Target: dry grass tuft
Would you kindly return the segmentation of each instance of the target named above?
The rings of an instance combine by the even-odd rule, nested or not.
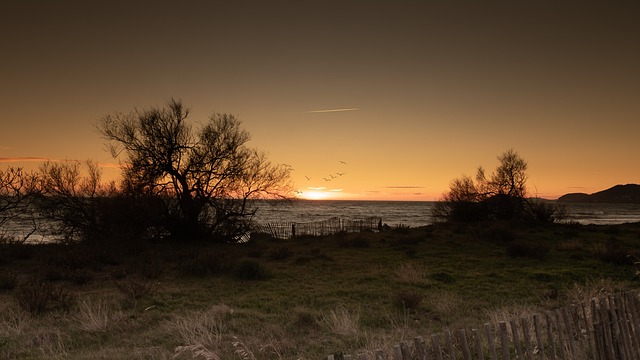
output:
[[[395,274],[397,278],[400,282],[412,284],[419,284],[424,282],[427,276],[427,272],[424,266],[411,263],[403,263],[395,270]]]
[[[428,297],[429,303],[433,309],[440,315],[449,317],[458,312],[460,312],[462,305],[466,303],[460,296],[452,292],[444,291],[440,291]]]
[[[360,317],[359,312],[351,312],[343,305],[339,305],[336,309],[332,310],[327,314],[323,314],[322,319],[323,321],[332,332],[338,335],[345,336],[356,336],[360,333],[359,324],[359,319]]]
[[[174,359],[178,357],[184,353],[188,353],[192,354],[192,358],[196,359],[197,358],[201,358],[205,360],[222,360],[214,351],[210,350],[202,344],[193,344],[195,345],[180,346],[176,347],[175,352]]]
[[[71,317],[71,323],[78,329],[89,332],[106,332],[124,318],[122,311],[118,308],[111,307],[104,301],[99,300],[93,302],[85,300],[79,303],[77,313]]]
[[[251,352],[245,344],[239,341],[235,341],[232,343],[235,349],[235,354],[236,354],[243,360],[256,360],[256,359],[255,355]]]
[[[14,336],[22,334],[31,322],[31,317],[27,311],[25,311],[18,307],[10,307],[2,310],[2,315],[0,318],[0,335],[10,336]]]
[[[205,311],[195,312],[180,316],[176,316],[165,324],[165,329],[172,335],[178,337],[180,342],[186,345],[178,346],[175,350],[175,357],[186,352],[193,354],[194,358],[201,357],[205,359],[218,359],[217,353],[220,349],[223,338],[228,330],[226,323],[226,319],[229,314],[234,313],[232,309],[224,304],[220,304],[212,307]]]
[[[535,332],[532,319],[534,314],[542,314],[544,310],[532,305],[513,305],[511,306],[507,306],[489,311],[488,314],[489,321],[493,329],[497,329],[500,322],[506,322],[507,324],[509,340],[512,340],[511,321],[515,321],[518,326],[522,325],[520,320],[524,318],[528,320],[529,333],[532,334]],[[497,340],[497,338],[493,340]]]
[[[584,243],[582,240],[576,239],[567,239],[569,240],[564,240],[559,242],[557,245],[557,249],[560,251],[568,251],[566,252],[582,250],[584,247]]]
[[[68,347],[63,335],[61,334],[59,330],[56,329],[51,331],[44,331],[37,334],[31,339],[31,346],[38,349],[44,359],[64,360],[69,358]]]
[[[573,304],[588,303],[591,299],[609,295],[615,292],[614,286],[612,280],[609,278],[601,278],[596,280],[588,282],[583,285],[575,283],[572,287],[567,290],[564,295],[568,301],[568,302]]]

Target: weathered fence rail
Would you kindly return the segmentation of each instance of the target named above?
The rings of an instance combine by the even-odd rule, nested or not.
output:
[[[297,236],[320,236],[331,235],[342,232],[347,232],[349,233],[367,231],[378,231],[382,225],[382,220],[378,217],[371,217],[359,220],[349,220],[335,217],[323,221],[302,223],[286,222],[260,224],[255,227],[255,231],[266,233],[275,238],[284,239],[293,238]]]
[[[426,338],[416,337],[412,342],[404,341],[386,352],[379,350],[354,356],[348,355],[343,356],[329,355],[327,360],[428,360],[486,360],[534,360],[583,360],[587,359],[600,360],[629,360],[640,359],[640,302],[636,291],[592,299],[588,304],[575,305],[521,319],[499,322],[496,327],[487,322],[481,329],[461,329],[453,334],[449,331]]]

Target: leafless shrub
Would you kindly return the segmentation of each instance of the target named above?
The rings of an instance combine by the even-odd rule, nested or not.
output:
[[[33,278],[18,285],[13,294],[21,308],[33,314],[41,314],[50,307],[56,307],[67,311],[72,305],[74,301],[74,297],[63,287],[59,286],[55,286],[40,280]]]
[[[137,304],[137,301],[153,294],[158,283],[145,278],[138,277],[134,276],[130,276],[117,280],[115,279],[113,280],[115,284],[117,289],[126,297],[126,301],[127,300]]]

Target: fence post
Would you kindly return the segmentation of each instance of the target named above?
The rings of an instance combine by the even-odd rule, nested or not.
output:
[[[496,360],[498,359],[496,350],[494,342],[494,335],[491,329],[491,324],[489,323],[485,323],[484,326],[485,334],[487,338],[489,349],[490,355],[492,360]]]
[[[525,318],[521,318],[520,321],[522,328],[523,332],[523,336],[525,344],[525,350],[529,359],[533,359],[534,357],[533,351],[533,347],[529,330],[529,323],[527,319]]]
[[[541,335],[540,326],[540,321],[539,316],[538,314],[534,314],[533,318],[534,324],[534,328],[539,352],[541,356],[541,359],[545,359],[544,342]]]
[[[402,351],[400,347],[400,345],[396,345],[394,346],[393,347],[394,359],[397,360],[403,360],[403,356]]]
[[[439,342],[437,335],[432,335],[432,340],[434,351],[436,358],[436,360],[443,360],[442,354],[442,350],[440,345]]]
[[[503,355],[503,360],[510,360],[510,355],[508,339],[507,334],[507,327],[506,322],[500,320],[499,325],[500,337],[501,343],[501,347]]]
[[[452,333],[448,330],[446,330],[445,333],[445,341],[446,339],[447,350],[449,354],[449,359],[455,359],[455,351],[451,334]]]
[[[514,344],[514,346],[516,350],[516,358],[518,359],[522,359],[523,355],[520,342],[517,323],[515,320],[511,320],[510,323],[511,328],[512,332],[512,340]]]
[[[479,360],[484,360],[484,355],[481,336],[478,330],[479,329],[472,329],[472,334],[474,341],[476,352],[478,359]]]
[[[561,312],[562,319],[566,329],[567,335],[568,345],[569,343],[570,357],[572,359],[576,359],[576,351],[572,327],[568,316],[568,312],[567,307],[564,307]]]
[[[471,353],[469,347],[468,340],[466,334],[466,330],[462,329],[458,331],[459,341],[460,339],[462,349],[463,357],[466,360],[471,360]]]
[[[406,341],[403,341],[400,346],[401,349],[402,359],[407,359],[407,360],[411,359],[411,351],[409,345],[410,344]]]

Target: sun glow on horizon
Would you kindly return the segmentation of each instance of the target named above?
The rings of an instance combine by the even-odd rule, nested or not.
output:
[[[331,194],[327,192],[323,191],[313,190],[309,190],[311,191],[304,191],[300,193],[300,197],[303,199],[312,200],[324,200],[329,199]]]

